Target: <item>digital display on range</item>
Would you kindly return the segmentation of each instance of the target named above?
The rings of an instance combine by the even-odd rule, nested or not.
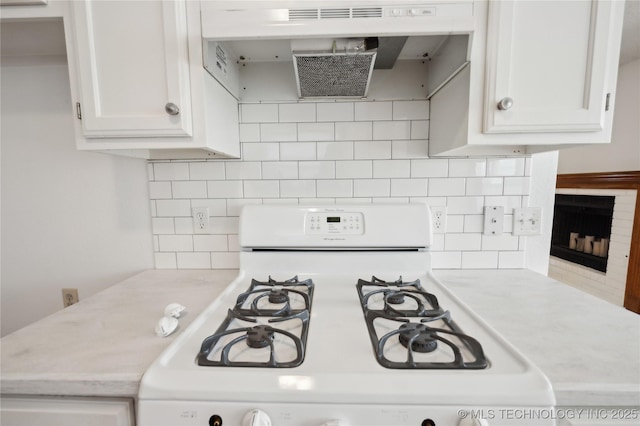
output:
[[[341,219],[340,217],[327,217],[327,223],[340,223]]]

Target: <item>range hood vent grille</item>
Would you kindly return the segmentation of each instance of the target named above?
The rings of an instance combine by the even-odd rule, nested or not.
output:
[[[293,57],[298,89],[299,98],[338,97],[361,98],[366,97],[377,52],[367,52],[355,54],[337,53],[298,53],[294,52]]]
[[[292,21],[326,19],[341,19],[364,18],[380,18],[384,15],[381,7],[360,7],[358,8],[332,8],[310,9],[289,9],[288,18],[289,16],[289,21]]]

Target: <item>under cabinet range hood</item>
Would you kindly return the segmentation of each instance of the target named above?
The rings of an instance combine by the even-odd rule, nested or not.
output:
[[[405,3],[391,0],[313,1],[256,1],[244,0],[228,1],[204,0],[201,12],[204,60],[206,70],[238,99],[245,101],[333,98],[428,98],[458,72],[468,64],[470,39],[474,29],[472,0],[446,1],[425,0]]]

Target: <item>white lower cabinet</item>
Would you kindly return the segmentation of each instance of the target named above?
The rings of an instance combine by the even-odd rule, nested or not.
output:
[[[53,425],[76,426],[135,426],[133,403],[133,399],[43,397],[24,397],[2,396],[0,410],[0,423],[4,426],[49,426]]]

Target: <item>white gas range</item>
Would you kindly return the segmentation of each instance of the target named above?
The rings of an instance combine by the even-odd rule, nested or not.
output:
[[[361,426],[534,425],[554,425],[552,410],[555,402],[550,383],[540,371],[444,287],[431,274],[430,253],[431,233],[428,207],[419,204],[328,207],[275,206],[245,206],[240,219],[240,272],[236,279],[224,290],[151,366],[143,377],[138,398],[138,426],[185,425]]]

